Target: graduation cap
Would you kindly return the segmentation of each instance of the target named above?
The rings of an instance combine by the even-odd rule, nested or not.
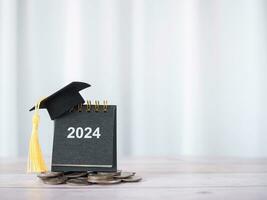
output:
[[[80,89],[81,90],[91,86],[87,83],[81,82],[72,82],[58,91],[44,99],[38,102],[34,107],[30,109],[30,111],[34,110],[34,114],[32,120],[32,131],[30,140],[29,145],[29,152],[27,168],[27,172],[43,172],[47,171],[47,167],[44,160],[39,142],[38,132],[38,128],[40,119],[39,114],[39,108],[43,108],[47,109],[51,119],[56,119],[75,106],[84,102],[84,100],[79,93]]]
[[[84,99],[82,97],[79,92],[80,91],[90,86],[89,84],[82,82],[72,82],[66,86],[41,101],[39,107],[41,109],[47,109],[51,119],[53,120],[59,117],[63,114],[68,111],[75,106],[79,104],[84,103]],[[35,110],[35,106],[30,109],[30,111]]]

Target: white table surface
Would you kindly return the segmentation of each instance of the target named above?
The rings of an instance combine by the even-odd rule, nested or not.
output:
[[[151,199],[155,200],[160,199],[169,200],[173,199],[177,200],[182,199],[197,199],[230,200],[232,199],[239,200],[253,199],[251,200],[267,199],[267,159],[214,158],[178,157],[162,157],[146,158],[135,158],[121,159],[118,164],[119,168],[126,171],[134,171],[143,178],[143,182],[103,186],[97,185],[86,186],[52,185],[45,185],[33,174],[25,174],[26,163],[25,159],[0,159],[0,199],[7,200],[11,199],[48,200],[54,199],[75,200],[79,200],[118,199],[122,200],[141,199]]]

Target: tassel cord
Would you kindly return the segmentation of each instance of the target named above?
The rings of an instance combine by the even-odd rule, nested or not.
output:
[[[40,144],[39,141],[39,137],[38,132],[39,124],[40,120],[39,111],[40,104],[42,100],[35,105],[35,107],[34,114],[32,120],[32,132],[29,144],[29,154],[28,159],[27,172],[31,173],[32,172],[38,172],[38,173],[47,171],[47,167],[43,158],[43,157]]]

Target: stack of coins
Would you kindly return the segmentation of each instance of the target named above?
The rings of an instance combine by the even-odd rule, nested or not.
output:
[[[127,172],[119,170],[116,172],[63,172],[47,172],[41,173],[37,175],[43,182],[43,183],[51,185],[63,184],[76,185],[87,185],[98,184],[105,185],[122,183],[131,182],[137,182],[141,181],[142,177],[136,176],[136,172]]]

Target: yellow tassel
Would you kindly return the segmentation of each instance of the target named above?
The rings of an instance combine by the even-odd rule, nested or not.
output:
[[[40,145],[39,143],[38,130],[40,118],[39,113],[39,109],[41,101],[40,101],[35,105],[35,109],[34,114],[32,120],[32,132],[29,145],[29,154],[28,159],[27,172],[38,172],[38,173],[47,171],[47,167],[43,158],[43,157]]]

